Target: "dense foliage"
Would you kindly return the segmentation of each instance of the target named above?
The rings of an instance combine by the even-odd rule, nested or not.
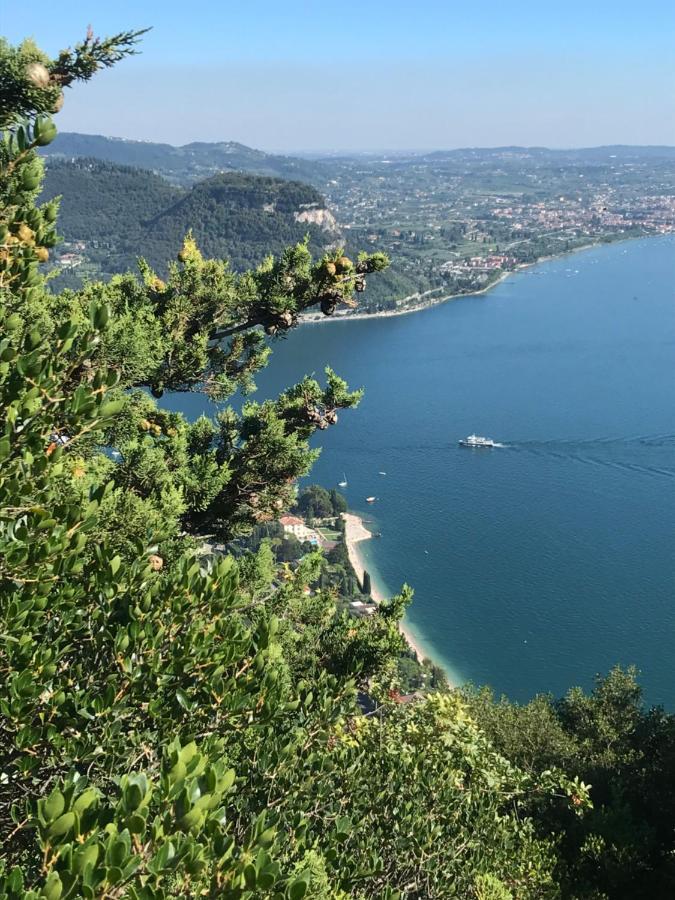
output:
[[[605,852],[599,825],[581,818],[589,799],[581,777],[562,776],[558,762],[583,775],[606,767],[608,791],[616,767],[629,779],[650,759],[631,736],[617,753],[616,740],[645,720],[655,753],[673,729],[667,716],[645,717],[634,700],[625,717],[611,698],[574,696],[546,712],[543,738],[532,754],[525,739],[538,716],[475,696],[437,690],[412,703],[399,703],[397,672],[403,642],[397,625],[411,596],[407,588],[368,619],[352,620],[339,609],[330,590],[305,591],[320,576],[321,556],[306,553],[295,567],[276,565],[269,542],[236,558],[211,553],[205,538],[230,540],[277,519],[295,500],[294,482],[312,465],[308,439],[359,400],[330,370],[325,387],[309,378],[262,405],[248,401],[240,412],[225,404],[217,420],[187,421],[155,404],[164,390],[207,390],[224,403],[268,361],[267,336],[293,328],[299,312],[317,305],[328,315],[387,260],[378,255],[350,260],[337,251],[315,261],[303,243],[238,276],[222,261],[206,260],[189,236],[164,281],[143,263],[140,278],[127,275],[56,295],[48,291],[40,269],[56,239],[57,202],[36,205],[42,174],[36,148],[53,140],[54,91],[115,61],[133,46],[134,34],[100,42],[91,35],[79,47],[51,61],[30,44],[0,48],[1,102],[0,187],[0,696],[0,898],[126,897],[335,898],[522,898],[602,896],[596,865],[578,889],[573,877],[594,853],[618,877],[635,859]],[[666,859],[669,836],[631,845]],[[653,827],[665,828],[669,806],[665,793]]]
[[[585,897],[637,898],[671,898],[675,889],[675,867],[673,862],[675,814],[675,718],[659,709],[644,710],[635,672],[616,669],[604,678],[599,678],[590,696],[575,688],[559,701],[544,695],[521,707],[502,699],[497,703],[488,689],[468,694],[471,709],[497,747],[515,763],[530,772],[558,766],[592,784],[593,810],[581,819],[561,810],[542,817],[542,826],[563,835],[559,875],[567,895]]]
[[[142,256],[165,277],[167,260],[173,257],[187,231],[191,230],[200,247],[208,256],[228,259],[236,271],[260,264],[269,253],[280,253],[288,245],[302,240],[309,234],[311,250],[321,253],[340,236],[334,229],[325,230],[310,222],[296,219],[306,210],[323,209],[325,202],[320,193],[310,186],[298,182],[234,173],[215,175],[187,190],[170,184],[162,177],[151,172],[88,159],[49,162],[42,200],[61,197],[60,227],[69,245],[84,243],[84,265],[73,270],[65,268],[58,283],[78,284],[80,277],[93,274],[109,276],[135,267],[138,256]]]
[[[344,496],[334,489],[328,490],[319,485],[312,484],[302,488],[299,492],[295,508],[303,516],[313,519],[318,519],[338,516],[347,511],[347,504]]]

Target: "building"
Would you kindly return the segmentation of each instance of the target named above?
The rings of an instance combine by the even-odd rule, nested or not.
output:
[[[75,268],[81,265],[84,261],[84,256],[76,253],[63,253],[57,261],[57,264],[63,268]]]
[[[321,542],[320,537],[316,530],[308,527],[301,518],[288,515],[280,517],[279,522],[282,526],[285,534],[290,534],[294,536],[301,542],[308,542],[318,546]]]

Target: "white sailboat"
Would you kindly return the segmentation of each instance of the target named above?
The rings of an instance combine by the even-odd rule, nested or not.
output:
[[[340,482],[338,482],[338,486],[341,487],[347,487],[348,484],[346,476],[346,473],[343,473],[343,480]]]

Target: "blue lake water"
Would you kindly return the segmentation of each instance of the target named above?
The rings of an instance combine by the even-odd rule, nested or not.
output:
[[[648,701],[675,707],[675,238],[662,237],[595,248],[519,272],[486,295],[462,299],[412,315],[303,327],[276,345],[270,369],[259,377],[259,397],[269,396],[308,373],[321,373],[326,363],[367,394],[358,410],[344,413],[338,426],[319,436],[324,449],[310,479],[332,487],[347,473],[350,508],[367,513],[383,536],[363,546],[372,576],[391,592],[407,581],[416,591],[408,622],[431,656],[443,662],[456,678],[487,684],[519,701],[545,690],[560,694],[573,684],[592,685],[593,676],[617,663],[638,665]],[[505,448],[480,451],[459,448],[456,440],[474,431],[504,442]],[[179,397],[167,402],[193,416],[207,406],[199,397]],[[363,500],[370,494],[379,498],[371,509]]]

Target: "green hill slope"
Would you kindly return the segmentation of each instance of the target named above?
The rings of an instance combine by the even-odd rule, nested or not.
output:
[[[176,184],[188,184],[222,171],[238,171],[261,175],[301,180],[316,184],[325,181],[324,163],[265,153],[236,142],[223,142],[217,143],[195,142],[178,147],[167,144],[129,140],[93,135],[64,132],[43,152],[48,158],[90,158],[157,171]]]
[[[90,159],[71,161],[50,160],[41,200],[63,195],[59,230],[65,241],[57,250],[55,260],[62,270],[58,285],[73,284],[85,277],[108,276],[134,267],[139,256],[143,256],[160,272],[165,273],[167,261],[174,258],[186,232],[191,229],[206,255],[229,259],[236,270],[258,264],[270,252],[275,253],[309,233],[313,249],[319,252],[339,238],[339,232],[321,194],[311,186],[295,182],[236,173],[219,174],[188,189],[173,186],[152,172]]]
[[[145,222],[144,229],[149,255],[157,265],[172,255],[188,229],[192,229],[199,245],[207,256],[229,256],[237,268],[252,266],[260,262],[272,248],[274,252],[301,239],[308,231],[316,249],[322,248],[338,234],[328,213],[321,213],[325,208],[324,198],[313,187],[296,182],[233,173],[214,177],[198,184],[171,207]],[[312,223],[312,219],[323,220],[330,227],[322,228]]]

